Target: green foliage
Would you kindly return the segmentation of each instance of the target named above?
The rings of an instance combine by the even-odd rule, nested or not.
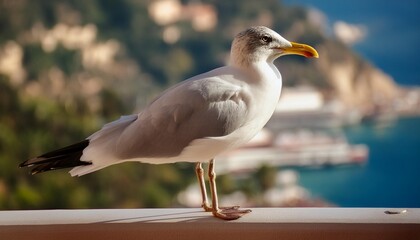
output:
[[[267,165],[263,165],[257,170],[255,175],[259,186],[259,190],[260,188],[262,193],[263,192],[273,187],[274,187],[276,181],[275,180],[277,172],[277,169],[273,167]]]

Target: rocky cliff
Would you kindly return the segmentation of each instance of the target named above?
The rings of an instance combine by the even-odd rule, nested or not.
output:
[[[391,110],[392,105],[401,94],[401,89],[390,76],[363,59],[356,55],[347,48],[343,47],[337,42],[328,42],[328,41],[318,46],[321,57],[316,63],[316,68],[323,72],[323,74],[330,85],[332,86],[331,91],[335,94],[337,98],[341,100],[347,108],[353,109],[357,109],[364,114],[370,114],[377,111],[384,111]]]

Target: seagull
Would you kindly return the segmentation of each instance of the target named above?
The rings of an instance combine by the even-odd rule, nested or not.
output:
[[[195,170],[200,188],[202,200],[202,208],[220,219],[229,220],[237,219],[252,211],[238,206],[228,207],[219,207],[216,186],[215,157],[221,153],[244,144],[256,135],[271,117],[279,100],[282,84],[281,74],[273,63],[278,57],[291,54],[318,58],[318,53],[312,46],[288,41],[273,30],[263,26],[255,26],[247,29],[236,35],[231,46],[230,61],[227,65],[193,77],[179,83],[166,90],[138,114],[128,115],[107,124],[84,140],[69,146],[49,152],[21,163],[19,167],[30,167],[32,174],[63,168],[73,168],[70,172],[71,176],[81,176],[115,164],[126,162],[137,162],[153,164],[162,164],[180,162],[188,162],[195,163]],[[208,201],[202,164],[208,162],[208,175],[212,202]]]

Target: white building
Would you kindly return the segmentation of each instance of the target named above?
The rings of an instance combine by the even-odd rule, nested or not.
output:
[[[265,127],[275,132],[285,129],[296,128],[316,128],[333,127],[338,126],[342,123],[342,119],[339,114],[340,110],[340,104],[327,102],[326,104],[322,93],[314,88],[304,86],[306,87],[288,88],[284,88],[280,100],[272,117]]]

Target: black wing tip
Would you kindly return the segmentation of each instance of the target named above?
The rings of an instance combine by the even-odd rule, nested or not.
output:
[[[28,168],[34,167],[30,170],[30,174],[33,175],[44,172],[52,170],[60,169],[92,164],[91,162],[81,161],[80,158],[83,154],[83,150],[89,145],[89,140],[87,139],[82,141],[57,150],[52,151],[31,159],[25,161],[19,164],[19,168],[29,167]]]
[[[41,162],[45,160],[45,158],[40,157],[37,157],[30,159],[23,162],[19,164],[19,168],[30,167],[34,166],[35,164],[33,163],[36,163]]]
[[[45,172],[49,171],[62,169],[80,166],[92,165],[92,162],[80,161],[79,159],[79,161],[71,163],[71,165],[63,164],[65,165],[52,165],[49,163],[47,163],[39,165],[31,164],[26,167],[35,167],[31,169],[29,173],[32,175],[34,175]]]

